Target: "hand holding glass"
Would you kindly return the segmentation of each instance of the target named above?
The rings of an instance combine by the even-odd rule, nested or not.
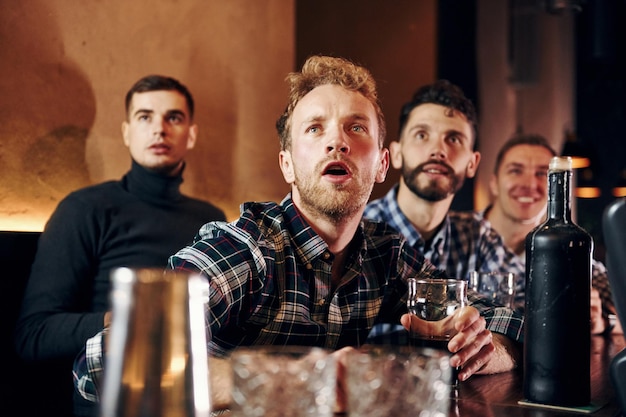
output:
[[[468,304],[467,297],[467,282],[462,280],[444,279],[421,279],[409,278],[408,283],[408,293],[407,304],[408,310],[411,315],[411,322],[409,339],[411,345],[434,348],[448,351],[447,345],[450,340],[457,332],[454,326],[454,319],[457,312]],[[454,385],[458,384],[457,372],[454,372],[452,383]]]

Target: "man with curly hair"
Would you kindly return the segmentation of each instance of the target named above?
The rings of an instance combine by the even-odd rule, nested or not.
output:
[[[406,307],[407,278],[418,276],[439,276],[443,273],[434,269],[417,250],[406,244],[404,238],[385,224],[363,220],[362,215],[374,184],[385,179],[389,162],[388,150],[384,148],[385,121],[378,101],[375,82],[368,70],[342,58],[314,56],[306,61],[301,71],[289,74],[290,95],[287,108],[276,124],[280,140],[279,165],[291,191],[280,204],[251,202],[243,204],[240,218],[233,223],[213,222],[203,226],[196,241],[169,258],[169,266],[172,270],[206,275],[210,286],[207,321],[211,331],[209,354],[223,358],[236,347],[256,345],[297,345],[316,346],[334,350],[340,359],[364,344],[373,325],[380,320],[411,325]],[[449,343],[451,366],[461,366],[459,377],[463,381],[476,373],[494,373],[512,369],[519,354],[515,343],[520,337],[522,318],[509,310],[495,308],[476,298],[473,305],[461,309],[455,317],[455,327],[460,331]],[[98,373],[88,367],[94,360],[75,366],[77,375],[97,383]],[[340,378],[337,411],[344,410],[343,384]],[[212,378],[219,378],[217,367],[213,361]],[[212,386],[227,389],[228,384],[216,381]]]

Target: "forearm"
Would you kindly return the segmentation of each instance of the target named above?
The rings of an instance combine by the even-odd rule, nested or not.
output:
[[[85,341],[102,329],[104,312],[100,313],[76,313],[65,312],[54,314],[40,313],[25,317],[21,321],[15,337],[16,348],[22,358],[26,360],[37,360],[62,359],[73,360],[77,353],[84,347]]]
[[[493,343],[495,347],[495,352],[493,358],[476,374],[491,374],[510,371],[517,367],[521,360],[522,353],[520,344],[513,341],[504,335],[497,333],[492,333],[493,339]]]

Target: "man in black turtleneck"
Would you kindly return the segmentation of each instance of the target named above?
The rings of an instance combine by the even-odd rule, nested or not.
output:
[[[110,272],[115,267],[165,267],[169,256],[190,243],[201,226],[206,222],[225,219],[224,212],[209,203],[185,196],[180,193],[185,154],[196,145],[197,127],[193,122],[194,102],[187,88],[174,79],[161,76],[148,76],[139,80],[126,94],[126,119],[122,125],[123,138],[132,158],[132,168],[120,181],[110,181],[73,192],[60,202],[41,235],[35,260],[33,264],[16,330],[16,350],[24,360],[39,363],[54,362],[66,364],[67,375],[60,376],[70,389],[72,362],[88,339],[110,322],[109,308]],[[81,404],[75,395],[74,415],[92,415],[96,412],[89,402]],[[68,396],[67,403],[70,411],[72,399]]]

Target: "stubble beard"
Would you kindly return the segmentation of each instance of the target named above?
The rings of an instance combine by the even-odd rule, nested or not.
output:
[[[371,175],[367,175],[368,178],[372,177],[371,181],[366,181],[355,172],[353,170],[353,179],[348,185],[327,183],[319,180],[315,180],[312,176],[304,175],[295,170],[295,181],[294,185],[298,188],[301,202],[308,210],[333,223],[338,224],[347,219],[362,211],[370,196],[373,188],[374,180]]]

